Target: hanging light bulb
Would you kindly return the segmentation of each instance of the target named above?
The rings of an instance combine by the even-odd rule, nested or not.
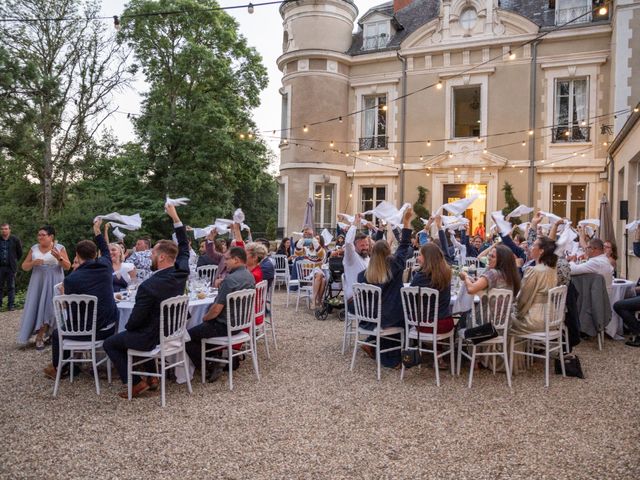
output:
[[[339,116],[338,121],[339,119],[339,123],[342,123],[343,121],[343,120],[342,116]]]
[[[334,142],[333,139],[330,143],[330,147],[332,147],[333,149],[334,145]]]
[[[420,156],[420,161],[423,161],[424,159],[424,157],[422,156]]]
[[[284,144],[288,144],[289,143],[288,139],[285,138],[283,142]]]
[[[449,155],[449,158],[453,158],[453,153],[449,153],[448,157]]]
[[[483,149],[483,153],[486,154],[487,154],[488,150],[487,149]]]
[[[477,140],[478,143],[481,143],[482,141],[481,137],[478,137]]]
[[[516,54],[510,50],[508,53],[509,58],[510,60],[514,60],[516,58]]]
[[[599,15],[603,16],[607,14],[608,10],[606,6],[607,5],[603,5],[599,8],[598,13]]]
[[[245,134],[244,133],[240,133],[239,137],[242,141],[245,137]]]
[[[522,174],[523,173],[523,169],[520,169],[519,172],[520,173]]]
[[[388,108],[387,105],[383,105],[382,108],[383,111],[387,111]]]
[[[482,169],[484,172],[486,169],[486,167],[483,166]]]
[[[303,132],[306,132],[304,133],[308,132],[308,126],[305,124],[303,127]]]
[[[431,146],[431,142],[429,139],[427,142],[427,146],[430,147]]]
[[[350,156],[349,153],[345,153],[345,156],[348,157]]]
[[[252,133],[248,133],[248,137],[249,139],[253,139],[253,135]]]
[[[604,143],[603,141],[603,146],[607,146],[608,144],[609,143],[605,141]]]
[[[581,121],[581,126],[585,126],[586,125],[586,121],[584,120]]]
[[[115,15],[113,17],[114,27],[116,31],[120,31],[121,24],[120,23],[119,16]]]
[[[436,84],[436,88],[440,90],[441,88],[442,90],[443,84],[441,80],[440,81],[439,79],[437,86]]]
[[[528,134],[531,136],[535,133],[534,132],[533,130],[529,130]]]
[[[249,14],[253,14],[254,12],[254,7],[252,3],[249,3],[248,5],[248,9],[247,9]]]
[[[352,193],[349,193],[349,198],[352,198]]]
[[[526,141],[522,141],[522,146],[526,146]]]
[[[634,113],[638,113],[640,111],[639,107],[635,106],[637,107],[634,107],[633,111]]]

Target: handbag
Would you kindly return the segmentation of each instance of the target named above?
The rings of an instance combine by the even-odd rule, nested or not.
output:
[[[418,349],[412,349],[402,348],[401,353],[402,363],[405,368],[410,368],[414,366],[420,365],[422,362],[422,358],[420,350],[420,327],[419,325],[422,318],[422,302],[421,289],[419,286],[419,291],[418,293],[420,301],[418,303],[418,324],[416,327],[417,331],[417,335]]]
[[[573,354],[571,355],[565,355],[564,358],[565,369],[565,373],[567,377],[575,377],[583,379],[585,378],[584,374],[582,370],[580,361],[577,355]],[[555,374],[562,374],[560,359],[556,357],[555,362]]]
[[[474,327],[465,329],[464,336],[465,340],[469,340],[475,345],[480,343],[497,337],[498,335],[497,331],[492,323],[487,323]]]

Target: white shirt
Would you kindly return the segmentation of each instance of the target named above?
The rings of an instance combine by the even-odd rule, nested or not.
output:
[[[343,264],[345,280],[345,285],[343,286],[345,298],[347,300],[351,299],[353,295],[353,284],[357,282],[357,278],[359,273],[366,269],[369,263],[369,257],[363,258],[356,252],[354,242],[357,230],[356,226],[353,225],[349,227],[345,238]]]
[[[613,268],[609,260],[604,253],[595,257],[590,258],[585,262],[580,264],[570,263],[571,276],[592,273],[603,275],[609,298],[611,298],[613,279]]]

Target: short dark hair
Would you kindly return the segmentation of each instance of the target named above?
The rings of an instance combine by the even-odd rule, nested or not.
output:
[[[141,237],[137,240],[141,240],[145,242],[147,246],[147,248],[151,248],[151,241],[150,237],[146,236],[142,237]]]
[[[235,258],[236,258],[242,261],[242,263],[246,263],[247,259],[246,251],[241,247],[233,246],[229,251],[229,256]]]
[[[260,243],[267,248],[267,252],[268,251],[270,250],[270,241],[264,238],[258,238],[260,239],[256,239],[255,242]]]
[[[601,239],[597,238],[593,238],[589,240],[588,244],[592,249],[599,250],[604,250],[604,243]]]
[[[56,232],[54,227],[50,225],[45,225],[38,229],[38,231],[44,231],[48,234],[47,235],[55,236]]]
[[[363,240],[361,239],[369,238],[367,237],[369,236],[364,233],[360,232],[356,234],[354,241]]]
[[[154,248],[157,248],[157,251],[175,260],[177,256],[178,252],[178,247],[173,241],[169,240],[159,240],[156,244]]]
[[[554,268],[556,267],[558,259],[557,255],[555,253],[556,245],[555,241],[546,236],[542,236],[535,241],[537,241],[542,252],[539,259],[539,263],[541,263],[549,267]]]
[[[84,261],[94,259],[97,255],[97,249],[96,245],[93,241],[89,240],[82,240],[77,243],[75,248],[76,254],[80,259]]]

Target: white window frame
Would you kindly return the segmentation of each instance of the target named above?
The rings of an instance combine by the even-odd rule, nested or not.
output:
[[[489,105],[488,100],[488,74],[480,74],[478,75],[465,75],[461,77],[454,77],[446,80],[445,117],[445,137],[450,140],[445,141],[445,149],[451,151],[457,152],[459,149],[458,145],[467,143],[475,145],[473,150],[483,148],[486,144]],[[453,99],[454,95],[453,91],[454,87],[473,86],[480,85],[480,132],[481,140],[480,144],[472,143],[478,141],[473,137],[463,137],[455,138],[453,135],[453,129],[454,106]]]
[[[569,101],[568,112],[568,118],[566,127],[571,131],[575,127],[582,127],[581,122],[584,121],[588,124],[585,126],[592,126],[589,121],[590,115],[590,80],[589,76],[582,76],[573,78],[559,77],[554,79],[553,112],[553,124],[554,128],[561,128],[565,126],[558,123],[559,119],[559,113],[557,109],[559,90],[559,82],[569,82],[569,93],[568,97]],[[585,111],[584,118],[576,120],[577,124],[573,124],[572,114],[575,98],[575,81],[586,81],[586,86],[585,93],[586,97],[585,102]],[[582,140],[573,141],[568,139],[566,142],[571,143],[582,142]],[[589,140],[596,132],[590,131],[589,134]],[[559,141],[555,143],[563,143]]]
[[[373,148],[369,150],[388,150],[388,133],[389,129],[388,100],[386,93],[376,94],[364,95],[362,99],[363,110],[361,114],[360,134],[360,138],[376,138],[380,136],[384,136],[387,137],[387,143],[385,148]],[[378,112],[380,105],[380,98],[384,97],[386,103],[382,104],[387,106],[387,110],[383,110],[385,117],[385,131],[384,135],[380,135],[379,130]],[[365,119],[370,110],[373,110],[375,117],[373,134],[369,137],[364,130],[366,125]],[[375,98],[375,108],[371,109],[366,109],[366,101],[370,98]]]
[[[390,40],[391,27],[389,20],[383,20],[379,21],[373,21],[364,24],[363,33],[363,50],[373,50],[386,47]],[[368,46],[367,43],[370,38],[378,38],[374,46]]]
[[[376,207],[381,201],[387,200],[388,194],[388,190],[387,185],[373,185],[362,185],[359,187],[360,207],[359,211],[363,212],[367,210],[364,205],[364,199],[363,190],[367,188],[373,189],[373,204],[372,209]],[[380,199],[377,198],[377,191],[378,187],[384,189],[384,198]],[[372,215],[373,223],[377,221],[376,215]]]
[[[482,85],[474,83],[467,85],[460,85],[452,87],[451,102],[451,126],[452,138],[459,139],[474,138],[478,137],[474,135],[464,136],[456,136],[455,125],[456,120],[455,109],[456,90],[459,90],[473,88],[478,88],[480,92],[479,97],[480,97],[479,116],[480,124],[478,125],[481,132],[482,127],[483,110],[482,95]]]
[[[319,230],[326,228],[331,229],[334,224],[334,220],[336,216],[336,203],[338,187],[337,183],[318,181],[312,183],[312,193],[311,197],[314,203],[314,229]],[[325,201],[323,200],[326,191],[326,187],[332,187],[331,210],[329,213],[329,223],[322,222],[316,224],[315,217],[318,209],[317,207],[315,194],[317,186],[321,187],[321,196],[319,217],[321,220],[325,218]]]
[[[554,201],[553,196],[553,191],[556,186],[561,186],[566,187],[566,199],[562,200],[566,202],[563,218],[568,218],[572,221],[575,221],[570,217],[571,213],[571,207],[572,203],[577,202],[584,203],[585,211],[585,218],[587,218],[589,207],[589,183],[552,183],[550,190],[550,207],[549,211],[553,212]],[[577,187],[579,186],[583,186],[585,190],[584,200],[577,200],[573,201],[571,198],[571,193],[572,187]]]
[[[588,12],[591,12],[579,20],[573,22],[572,24],[586,23],[591,22],[592,18],[591,10],[593,8],[591,0],[556,0],[555,5],[555,25],[562,25]],[[571,4],[571,7],[566,5]]]
[[[360,111],[364,108],[364,97],[371,95],[386,95],[387,100],[398,97],[398,89],[399,79],[393,79],[373,83],[359,84],[353,85],[355,98],[355,110]],[[396,124],[396,106],[397,102],[388,103],[387,114],[387,149],[374,150],[373,152],[379,153],[384,152],[387,156],[378,158],[378,161],[384,161],[392,163],[391,158],[397,155],[395,140]],[[362,115],[356,115],[354,124],[351,131],[352,141],[359,146],[359,140],[362,129]]]

